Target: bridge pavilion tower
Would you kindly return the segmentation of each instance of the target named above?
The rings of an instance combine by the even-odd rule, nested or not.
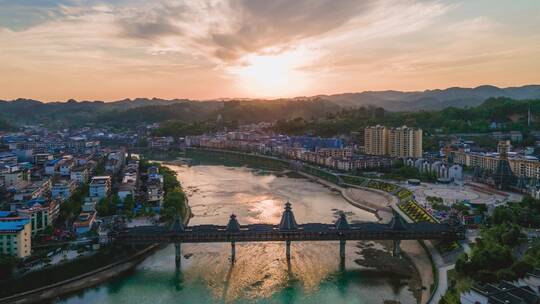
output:
[[[282,215],[282,217],[279,226],[279,230],[282,232],[294,231],[298,229],[298,224],[296,223],[294,215],[292,211],[291,205],[289,201],[287,201],[285,205],[285,209]],[[288,261],[290,260],[291,256],[290,250],[291,242],[290,240],[286,240],[286,256]]]
[[[174,244],[175,248],[175,265],[177,270],[179,270],[181,266],[181,244],[182,243],[178,242]],[[174,222],[173,223],[170,229],[172,231],[170,232],[175,232],[179,233],[184,231],[184,228],[179,216],[175,216]]]
[[[229,221],[227,225],[227,232],[230,233],[236,233],[240,231],[240,225],[236,218],[236,216],[237,215],[231,214]],[[231,241],[231,263],[234,264],[235,262],[235,240]]]

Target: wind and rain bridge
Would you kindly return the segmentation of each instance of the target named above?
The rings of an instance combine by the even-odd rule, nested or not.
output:
[[[393,250],[393,255],[399,255],[400,240],[456,240],[465,238],[465,230],[460,226],[447,224],[423,222],[415,223],[405,223],[398,214],[394,214],[392,221],[386,224],[380,223],[348,223],[344,213],[341,213],[337,221],[331,224],[315,223],[297,224],[290,203],[287,202],[279,224],[260,224],[240,225],[235,215],[232,214],[226,226],[208,224],[189,226],[185,227],[177,217],[170,228],[159,226],[142,226],[122,229],[114,237],[118,242],[126,244],[145,244],[174,243],[176,254],[175,259],[177,268],[181,267],[181,243],[205,243],[218,242],[231,244],[231,262],[235,263],[236,250],[235,243],[240,242],[285,242],[285,251],[288,262],[291,256],[291,241],[340,241],[340,256],[342,263],[345,258],[345,249],[346,241],[367,240],[392,240],[394,245]]]

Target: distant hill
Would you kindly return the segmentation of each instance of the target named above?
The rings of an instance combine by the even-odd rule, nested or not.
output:
[[[500,88],[493,86],[486,85],[473,88],[464,88],[454,87],[441,90],[441,89],[412,92],[390,91],[368,91],[357,93],[351,93],[317,96],[328,100],[342,107],[355,107],[368,105],[372,105],[384,108],[389,111],[439,110],[449,107],[470,107],[479,105],[485,100],[491,97],[506,97],[518,100],[540,98],[540,85],[530,85],[519,87]]]
[[[454,88],[430,90],[419,92],[383,91],[370,91],[308,97],[287,98],[271,100],[251,99],[231,99],[200,101],[185,99],[176,99],[168,100],[156,98],[146,98],[126,99],[112,102],[94,101],[74,101],[45,103],[35,100],[22,98],[10,101],[0,101],[0,113],[5,120],[4,124],[15,125],[41,123],[51,126],[66,126],[86,124],[132,125],[147,122],[180,121],[188,122],[214,120],[220,115],[224,120],[245,123],[302,117],[307,119],[324,117],[329,113],[335,113],[345,108],[354,108],[370,106],[380,107],[393,112],[405,111],[438,110],[450,107],[464,108],[478,106],[486,99],[494,97],[504,97],[519,100],[540,98],[540,85],[531,85],[519,87],[501,88],[486,85],[473,88]]]

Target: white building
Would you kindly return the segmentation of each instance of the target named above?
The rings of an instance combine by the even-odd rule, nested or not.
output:
[[[111,177],[109,176],[96,176],[92,178],[92,179],[89,186],[89,195],[90,197],[94,197],[103,198],[109,195],[111,188]]]

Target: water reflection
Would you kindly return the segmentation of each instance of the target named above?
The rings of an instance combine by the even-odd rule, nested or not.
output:
[[[389,273],[368,270],[354,262],[362,257],[362,248],[358,247],[358,242],[347,242],[345,264],[340,264],[339,251],[339,242],[293,242],[291,248],[291,262],[285,259],[285,242],[269,242],[265,243],[236,243],[236,263],[230,264],[230,244],[182,244],[182,271],[177,273],[174,264],[174,246],[168,246],[145,260],[132,275],[85,292],[81,298],[72,297],[61,302],[71,303],[179,303],[278,303],[382,303],[386,300],[398,300],[405,304],[416,302],[407,285],[408,277],[391,281]],[[231,213],[236,214],[240,224],[257,223],[278,223],[286,200],[291,200],[297,222],[334,222],[340,210],[346,212],[350,221],[375,221],[374,216],[349,204],[337,193],[306,180],[268,175],[255,175],[247,168],[230,168],[219,166],[196,166],[192,167],[171,167],[179,173],[179,178],[190,196],[190,205],[195,216],[191,219],[190,224],[226,224]]]

